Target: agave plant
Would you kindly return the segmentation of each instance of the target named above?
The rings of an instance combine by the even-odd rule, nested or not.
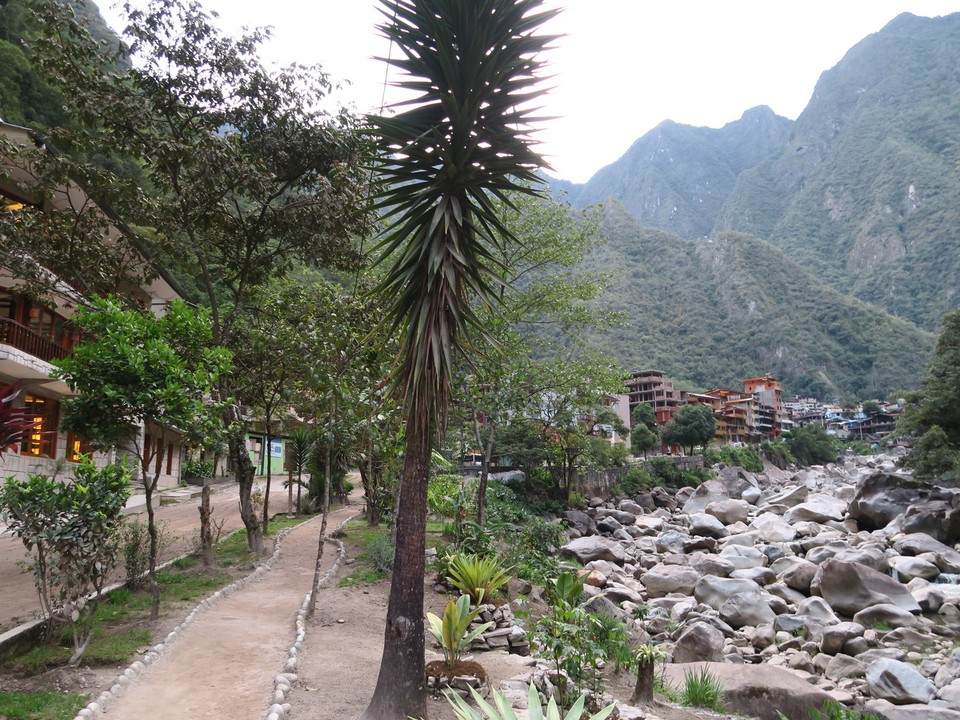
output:
[[[445,661],[450,668],[454,667],[458,662],[463,651],[481,634],[495,624],[491,622],[483,623],[468,633],[469,627],[480,612],[479,603],[476,608],[470,611],[470,598],[466,595],[461,595],[456,601],[450,600],[447,604],[442,619],[433,613],[427,613],[430,631],[433,636],[442,647]]]
[[[472,554],[456,554],[448,557],[448,578],[454,586],[469,597],[473,604],[479,605],[484,597],[489,597],[503,586],[509,579],[510,568],[503,568],[497,559],[492,557],[484,557]]]
[[[459,720],[518,720],[518,717],[502,693],[493,690],[493,706],[487,702],[471,687],[473,699],[482,714],[456,693],[448,692],[445,697]],[[530,720],[561,720],[561,715],[555,699],[551,697],[545,714],[540,703],[539,697],[535,686],[531,683],[528,694],[528,709],[526,717]],[[562,716],[563,720],[579,720],[583,717],[586,695],[581,695],[566,714]],[[610,704],[584,720],[603,720],[611,714],[616,705]]]

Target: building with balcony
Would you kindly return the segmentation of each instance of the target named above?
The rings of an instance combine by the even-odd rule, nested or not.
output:
[[[32,474],[53,474],[61,461],[76,462],[81,454],[89,454],[92,448],[85,438],[60,431],[61,401],[72,392],[65,383],[51,378],[53,360],[65,357],[80,338],[69,322],[86,295],[81,281],[67,278],[46,267],[38,267],[38,275],[44,278],[45,291],[40,295],[32,284],[11,269],[0,266],[0,388],[15,382],[20,391],[13,405],[27,408],[34,427],[14,450],[4,450],[0,456],[0,475],[22,477]],[[87,212],[103,213],[105,232],[103,240],[107,246],[124,230],[86,196],[79,186],[70,182],[43,199],[31,196],[29,169],[12,165],[0,166],[0,213],[43,212],[69,212],[82,205]],[[160,315],[171,301],[180,296],[175,282],[159,268],[152,280],[134,282],[130,276],[118,277],[114,292],[127,298],[134,304]],[[138,429],[144,447],[155,447],[152,461],[161,472],[160,485],[164,486],[178,483],[181,452],[179,439],[162,447],[153,439],[161,436],[156,428],[142,427]],[[29,130],[0,121],[0,139],[27,147],[37,147],[37,142]],[[115,454],[94,453],[94,460],[101,464],[115,460]],[[142,269],[147,262],[145,254],[131,260]]]
[[[753,396],[756,401],[756,427],[758,434],[758,441],[771,440],[779,436],[781,432],[790,428],[792,424],[787,417],[782,396],[782,385],[776,377],[769,375],[742,380],[744,392]]]
[[[672,383],[660,370],[651,370],[634,371],[626,382],[630,414],[637,405],[644,403],[651,405],[654,409],[658,424],[662,426],[668,422],[681,404],[681,393],[674,388]]]

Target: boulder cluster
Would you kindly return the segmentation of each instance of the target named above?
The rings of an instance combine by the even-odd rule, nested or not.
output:
[[[775,470],[755,475],[740,468],[718,466],[715,479],[672,495],[661,489],[618,500],[591,499],[587,511],[567,511],[569,539],[561,551],[583,563],[591,592],[602,596],[597,604],[630,620],[647,640],[667,649],[672,663],[736,663],[738,683],[754,684],[743,696],[780,699],[763,714],[808,717],[807,710],[830,699],[894,720],[905,718],[960,718],[960,555],[954,547],[960,527],[960,493],[924,485],[898,471],[892,456],[848,457],[836,464],[789,473]],[[788,684],[779,679],[781,669],[805,681],[806,695],[794,710],[781,695]]]

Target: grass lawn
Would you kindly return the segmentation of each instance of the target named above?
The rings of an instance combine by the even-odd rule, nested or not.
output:
[[[9,720],[71,720],[89,701],[85,696],[77,694],[41,691],[26,693],[0,691],[0,716]]]
[[[351,572],[340,579],[338,583],[338,587],[352,587],[358,585],[371,584],[386,578],[393,559],[393,545],[388,526],[370,526],[363,519],[350,522],[336,536],[345,543],[357,549],[355,555],[356,561],[351,567]]]

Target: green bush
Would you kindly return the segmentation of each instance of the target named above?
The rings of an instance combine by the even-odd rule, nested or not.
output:
[[[472,521],[464,521],[453,525],[455,547],[458,553],[489,557],[496,554],[492,529],[480,525]]]
[[[707,450],[704,454],[704,460],[706,464],[711,465],[722,463],[728,466],[740,467],[750,472],[758,473],[763,471],[763,465],[762,460],[756,449],[752,447],[740,447],[722,446],[716,449]]]
[[[604,680],[603,667],[610,659],[625,665],[633,661],[622,623],[609,624],[605,617],[590,612],[587,604],[571,603],[557,596],[551,602],[550,611],[539,619],[534,627],[534,642],[540,655],[546,658],[555,668],[560,704],[565,705],[570,701],[578,688],[587,688],[598,694],[603,692]]]
[[[623,495],[632,496],[644,491],[650,489],[656,485],[656,480],[646,465],[633,465],[626,472],[617,483],[618,495]]]
[[[784,439],[792,455],[798,463],[804,466],[823,464],[836,461],[838,453],[833,441],[822,427],[813,425],[799,428],[783,435]]]
[[[301,514],[310,515],[317,513],[317,502],[315,498],[309,495],[301,495],[299,510]]]
[[[711,471],[705,468],[681,469],[674,463],[672,458],[658,457],[646,461],[644,465],[653,477],[656,485],[670,487],[683,487],[687,486],[696,487],[712,477]]]
[[[372,538],[365,553],[367,559],[371,567],[376,571],[381,572],[385,572],[392,568],[394,560],[395,550],[394,545],[388,536],[384,535]]]
[[[214,465],[212,461],[191,460],[185,462],[182,469],[182,477],[187,478],[206,478],[213,477],[214,473]]]
[[[787,468],[790,464],[796,461],[790,452],[789,448],[785,442],[779,440],[772,442],[765,442],[761,444],[760,449],[762,456],[779,469],[783,470]]]
[[[470,493],[466,492],[465,481],[460,475],[438,473],[431,475],[428,486],[427,495],[428,510],[431,515],[450,520],[461,520],[469,516],[470,510],[468,500]]]
[[[853,709],[845,707],[836,701],[829,700],[824,703],[822,710],[813,710],[811,713],[812,720],[879,720],[878,716],[871,713],[860,714],[859,712]]]
[[[573,607],[579,605],[584,595],[584,588],[586,576],[574,571],[567,570],[560,573],[546,583],[545,588],[549,602],[552,608],[558,607],[562,609],[567,606]]]
[[[520,525],[502,527],[498,534],[505,544],[504,561],[512,567],[515,576],[543,586],[548,577],[556,576],[559,566],[557,551],[563,541],[564,529],[560,523],[547,521],[540,517],[531,517]]]
[[[636,658],[631,646],[625,623],[619,618],[603,613],[590,613],[589,618],[589,628],[592,633],[593,641],[602,650],[606,663],[613,663],[615,673],[624,668],[630,668],[636,666]]]
[[[132,590],[136,590],[143,586],[146,580],[145,574],[148,568],[149,550],[149,538],[147,525],[135,518],[126,521],[121,532],[121,543],[124,560],[126,586]]]
[[[880,720],[875,714],[867,713],[862,715],[856,710],[843,706],[839,702],[831,700],[826,700],[821,710],[814,709],[810,711],[811,720]],[[777,711],[778,718],[781,720],[788,720],[786,716],[781,712]]]

